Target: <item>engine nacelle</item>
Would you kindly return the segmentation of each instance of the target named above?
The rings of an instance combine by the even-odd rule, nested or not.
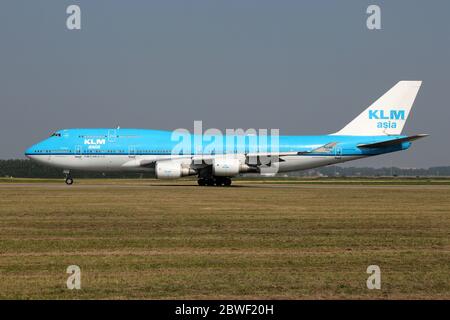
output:
[[[168,160],[166,161],[157,161],[155,165],[155,174],[156,178],[161,179],[175,179],[190,175],[196,174],[195,170],[188,167],[183,167],[182,163],[175,161]]]
[[[212,167],[213,175],[216,176],[224,176],[228,177],[238,175],[240,171],[241,167],[239,159],[227,158],[215,158],[212,163]]]

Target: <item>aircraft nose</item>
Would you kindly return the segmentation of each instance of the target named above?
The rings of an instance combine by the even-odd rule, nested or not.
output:
[[[26,149],[24,154],[27,158],[32,159],[33,159],[36,154],[36,153],[38,149],[38,145],[40,144],[36,144],[32,146],[27,149]]]
[[[33,154],[34,154],[34,150],[35,150],[33,146],[25,150],[24,154],[27,158],[31,159]]]

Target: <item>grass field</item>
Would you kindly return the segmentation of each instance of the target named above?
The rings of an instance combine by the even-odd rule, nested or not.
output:
[[[450,188],[448,180],[411,182],[401,185],[401,181],[356,181],[319,183],[299,180],[267,180],[257,181],[238,180],[231,188],[197,187],[194,181],[116,180],[77,180],[73,186],[65,186],[62,181],[10,180],[0,184],[0,298],[42,299],[57,298],[180,299],[184,298],[303,299],[330,298],[407,299],[450,299]],[[81,290],[67,290],[66,285],[66,267],[73,264],[81,267]],[[381,290],[368,290],[366,267],[376,264],[381,268]]]

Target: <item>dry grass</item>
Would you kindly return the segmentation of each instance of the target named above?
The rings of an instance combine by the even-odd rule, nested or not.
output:
[[[413,298],[450,299],[450,186],[394,186],[386,187],[331,185],[323,187],[293,184],[272,186],[239,182],[232,188],[202,188],[194,186],[194,182],[117,181],[105,183],[101,181],[82,181],[70,187],[59,184],[0,184],[0,298],[120,298],[231,298],[282,298],[292,299],[315,298]],[[66,267],[73,263],[82,268],[82,290],[66,289]],[[382,290],[366,289],[366,267],[372,264],[380,265],[382,273]]]

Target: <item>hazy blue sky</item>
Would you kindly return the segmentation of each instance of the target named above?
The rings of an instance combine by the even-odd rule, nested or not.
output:
[[[424,80],[423,84],[404,132],[408,134],[428,133],[432,136],[418,142],[406,152],[350,163],[356,165],[418,167],[450,164],[450,80],[450,1],[322,1],[204,0],[118,1],[2,0],[0,6],[0,158],[23,157],[23,150],[57,129],[72,127],[130,127],[163,129],[192,128],[194,120],[204,120],[204,127],[227,128],[279,128],[282,134],[322,134],[337,131],[399,80]],[[382,11],[382,31],[369,31],[366,27],[366,9],[369,4],[379,4]],[[82,11],[82,31],[66,30],[66,7],[71,4],[79,4]]]

